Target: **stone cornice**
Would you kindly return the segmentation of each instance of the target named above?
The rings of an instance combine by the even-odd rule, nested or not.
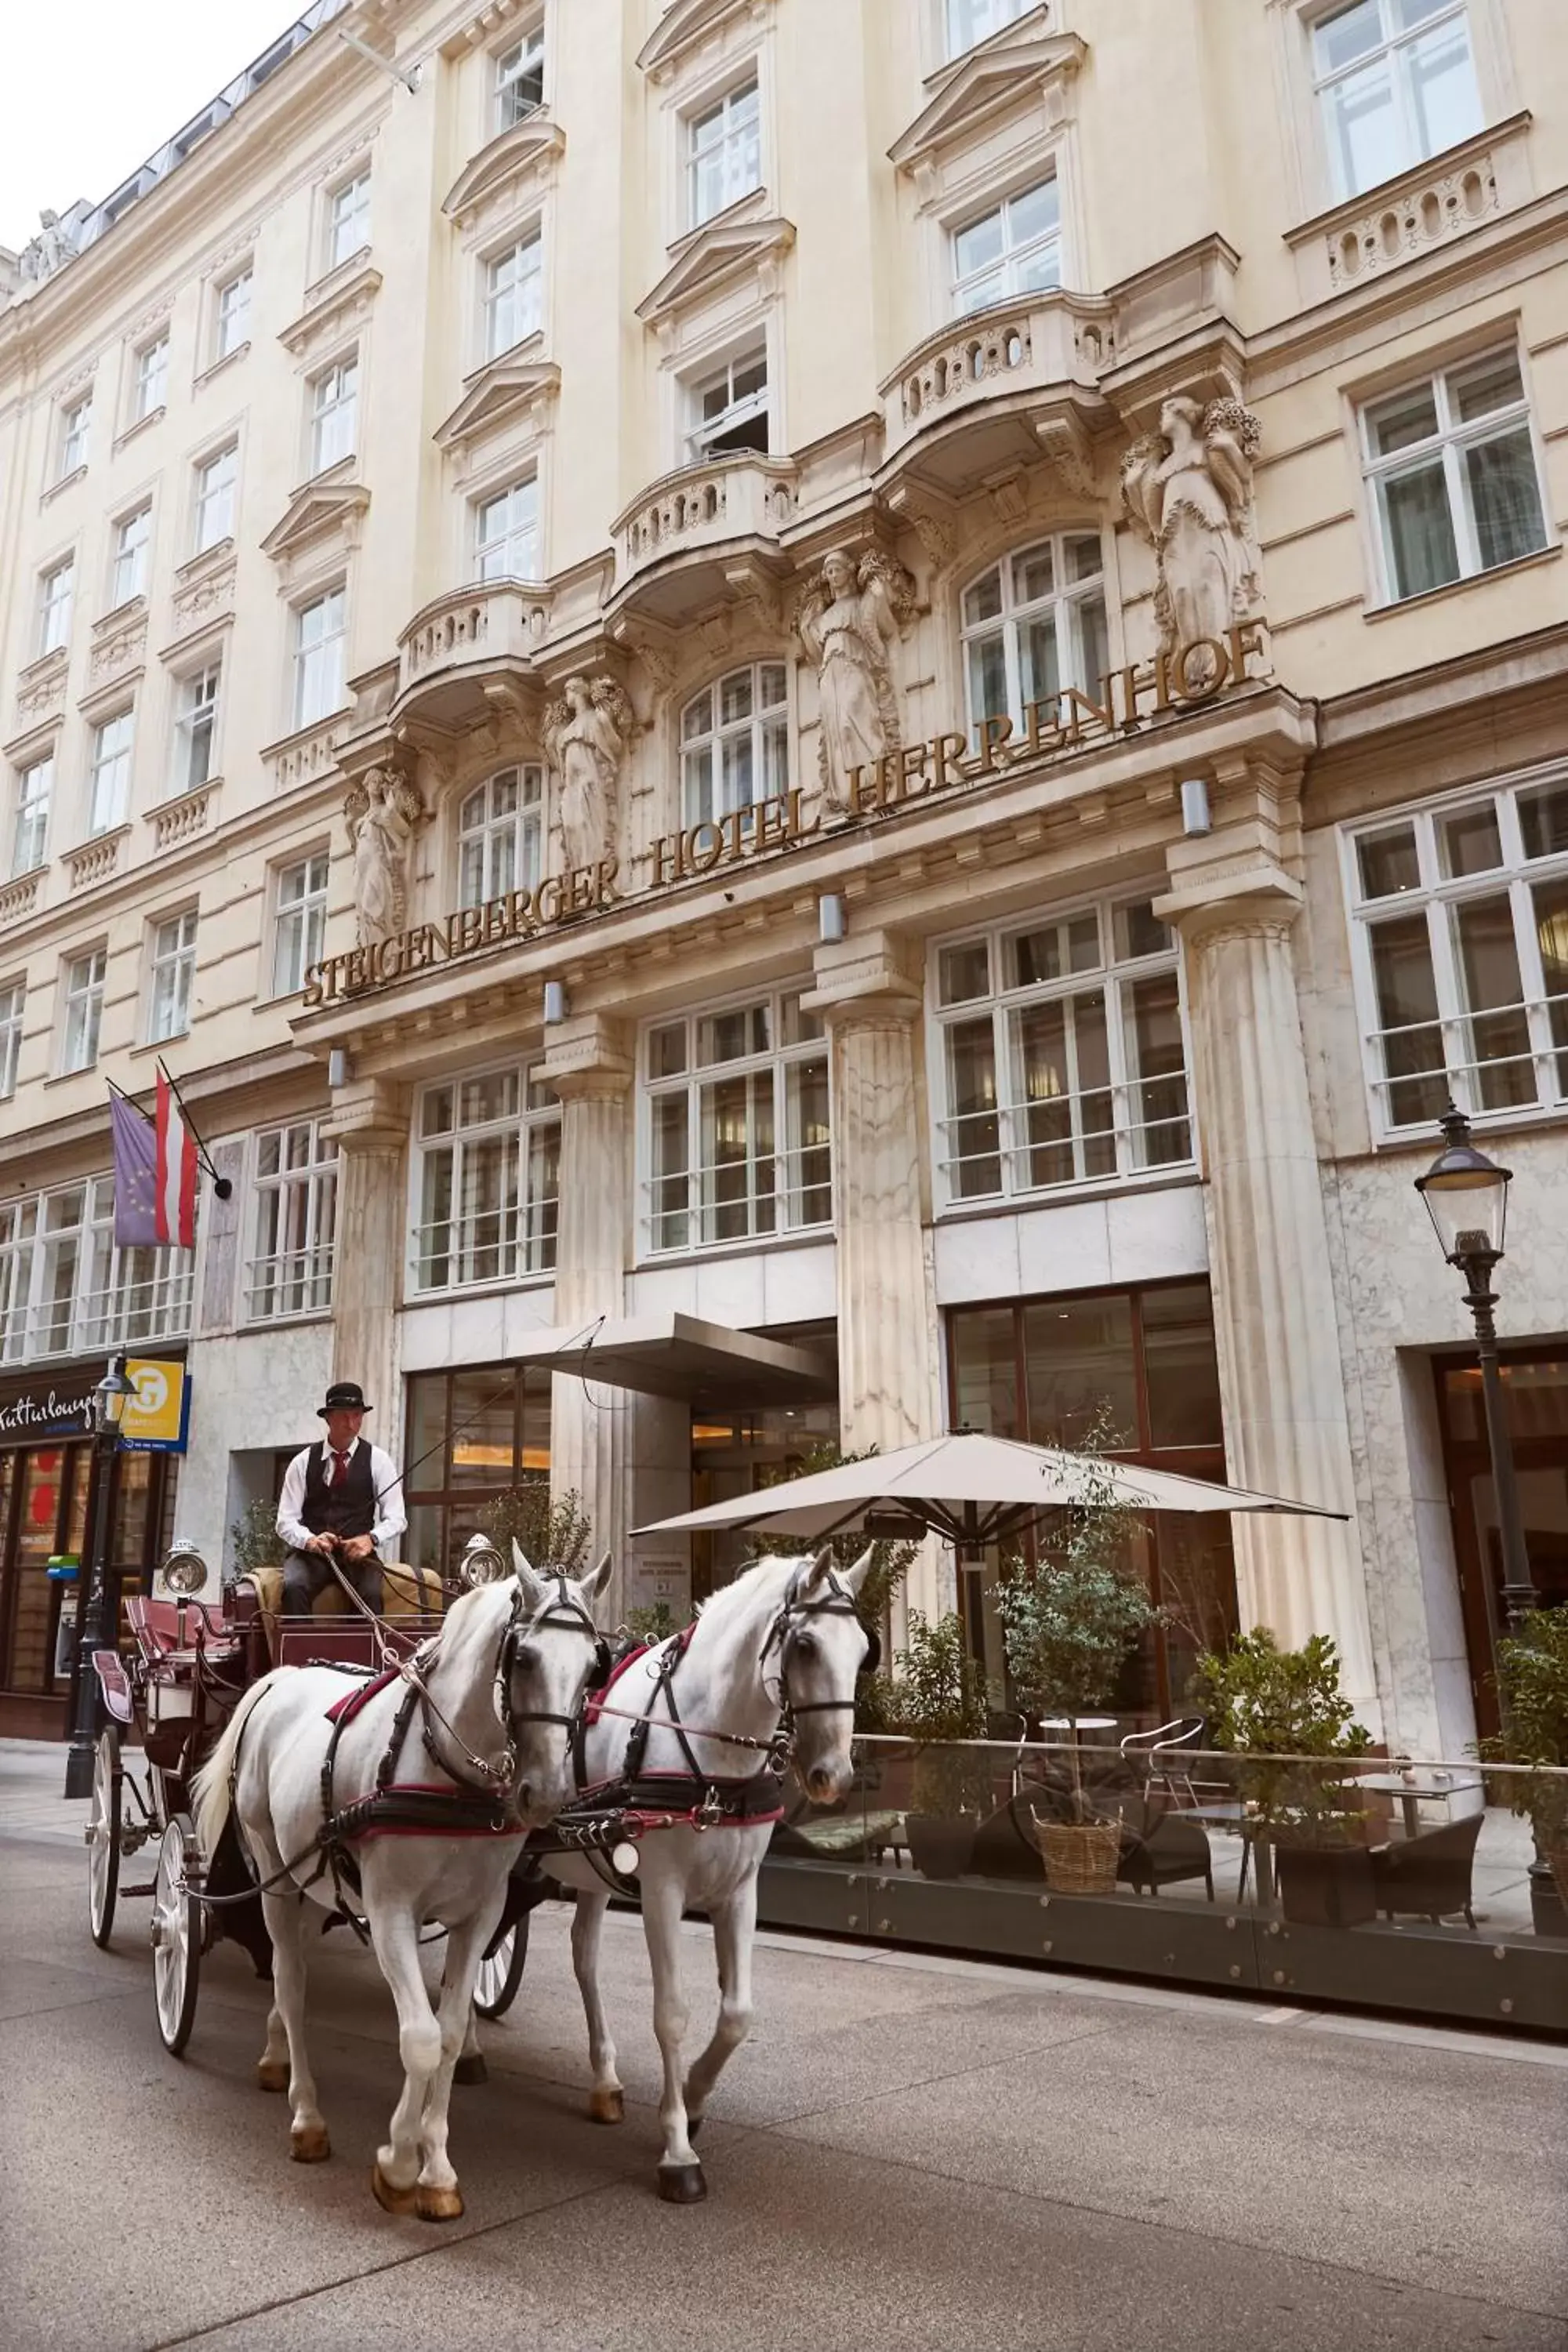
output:
[[[889,160],[900,170],[915,173],[949,142],[970,132],[1035,89],[1052,94],[1058,113],[1065,113],[1066,93],[1088,54],[1087,45],[1077,35],[1037,36],[1021,39],[1005,37],[974,49],[952,68],[922,111],[888,151]]]
[[[758,268],[791,250],[797,234],[793,224],[784,217],[755,213],[756,195],[750,195],[671,247],[672,266],[637,307],[637,315],[646,325],[655,325],[694,296],[703,294],[746,269]]]
[[[300,549],[336,532],[346,548],[357,543],[362,520],[371,501],[371,492],[363,484],[326,474],[295,490],[284,514],[260,541],[261,550],[277,562],[298,552]]]
[[[383,273],[370,263],[365,247],[308,290],[304,312],[278,331],[278,341],[297,359],[308,359],[323,345],[349,334],[367,318],[383,281]]]
[[[718,31],[722,25],[745,14],[761,18],[771,5],[773,0],[674,0],[667,5],[655,30],[636,56],[637,68],[657,81],[664,81],[689,51]]]
[[[442,203],[442,213],[461,227],[491,195],[531,171],[549,164],[564,151],[565,136],[559,124],[539,109],[493,139],[470,160]]]
[[[542,335],[537,335],[467,377],[463,400],[436,429],[433,439],[442,450],[458,449],[512,416],[520,415],[553,399],[560,389],[561,373],[558,363],[542,358]]]

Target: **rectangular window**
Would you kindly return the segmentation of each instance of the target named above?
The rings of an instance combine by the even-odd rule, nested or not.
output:
[[[430,1088],[420,1100],[416,1176],[418,1208],[413,1286],[421,1293],[548,1272],[555,1264],[560,1171],[561,1110],[536,1069],[515,1067]]]
[[[1369,404],[1361,414],[1368,499],[1376,519],[1384,600],[1395,603],[1537,552],[1548,543],[1531,417],[1516,352],[1508,349],[1453,368]]]
[[[1062,259],[1059,188],[1054,175],[1017,194],[952,233],[953,315],[962,317],[995,302],[1060,287]]]
[[[45,572],[40,582],[39,624],[37,650],[40,657],[66,645],[69,635],[74,588],[74,558],[68,558]]]
[[[1483,121],[1465,0],[1350,0],[1318,16],[1311,28],[1312,63],[1335,197],[1346,200],[1390,179],[1479,131]]]
[[[234,536],[236,491],[237,474],[237,444],[231,444],[200,464],[195,470],[195,553],[199,553]]]
[[[129,709],[102,722],[94,731],[90,772],[88,835],[91,838],[111,830],[127,821],[134,713]]]
[[[16,1091],[26,992],[25,983],[18,980],[0,987],[0,1098],[9,1097]],[[0,1280],[0,1307],[4,1302],[4,1284]]]
[[[947,54],[950,59],[956,58],[1009,25],[1035,5],[1037,0],[945,0]]]
[[[1179,962],[1174,938],[1143,899],[1090,907],[942,947],[934,959],[942,1115],[938,1119],[938,1171],[944,1204],[1114,1181],[1191,1163],[1193,1146]]]
[[[258,1134],[255,1192],[254,1248],[247,1267],[245,1318],[247,1323],[269,1322],[290,1317],[325,1312],[331,1307],[338,1146],[317,1121],[301,1121]]]
[[[334,268],[370,245],[370,175],[367,170],[333,192],[329,204],[327,268]]]
[[[1379,1134],[1436,1122],[1451,1095],[1471,1116],[1568,1104],[1568,782],[1500,789],[1481,798],[1381,822],[1351,838],[1349,884],[1365,1055]]]
[[[196,949],[197,917],[195,909],[189,909],[157,925],[152,934],[147,1042],[162,1042],[188,1033]]]
[[[107,950],[100,947],[68,962],[64,971],[64,1013],[61,1068],[67,1074],[89,1067],[97,1058],[107,965]]]
[[[86,464],[92,408],[91,394],[78,398],[61,412],[59,457],[58,478],[64,479]]]
[[[294,722],[297,729],[310,725],[342,706],[344,671],[345,591],[339,586],[296,611],[295,699]]]
[[[405,1453],[409,1528],[400,1547],[406,1560],[447,1573],[460,1555],[488,1504],[514,1486],[523,1474],[547,1477],[551,1462],[552,1376],[548,1367],[489,1364],[468,1364],[461,1370],[410,1376],[406,1384]]]
[[[507,131],[542,106],[543,98],[543,35],[542,26],[530,32],[495,58],[494,124],[498,133]]]
[[[0,1204],[0,1362],[21,1361],[28,1351],[29,1315],[38,1203],[36,1197]]]
[[[542,317],[542,237],[536,226],[509,249],[487,262],[484,299],[484,356],[489,361],[515,346],[540,331]]]
[[[110,591],[110,610],[146,593],[151,530],[151,505],[144,505],[121,521],[116,530]]]
[[[276,997],[294,994],[303,987],[307,972],[323,955],[330,855],[322,851],[280,870],[278,877],[272,966],[272,992]]]
[[[458,812],[458,907],[479,907],[518,889],[532,890],[539,884],[542,857],[543,785],[542,767],[531,765],[505,770],[472,789],[461,801]]]
[[[687,121],[689,226],[695,228],[762,184],[759,86],[754,77]]]
[[[482,582],[508,578],[531,581],[538,578],[538,480],[532,475],[496,495],[476,502],[474,509],[476,575]]]
[[[687,458],[693,464],[745,449],[766,455],[770,438],[768,372],[765,350],[755,350],[730,361],[721,372],[694,386],[691,394],[692,421],[688,438]]]
[[[165,406],[169,348],[167,335],[163,335],[136,353],[133,397],[133,420],[140,422]]]
[[[198,789],[208,782],[213,772],[217,704],[220,683],[220,665],[215,662],[176,683],[177,702],[174,740],[174,790],[176,795]]]
[[[356,436],[358,362],[356,355],[328,368],[312,384],[310,474],[320,474],[354,453]]]
[[[238,349],[248,340],[253,278],[252,268],[248,266],[226,280],[217,289],[215,319],[215,360],[222,360]]]
[[[833,1214],[828,1054],[822,1020],[802,1009],[799,993],[791,992],[649,1027],[643,1040],[648,1240],[652,1252],[687,1249],[829,1224]]]
[[[14,878],[33,871],[46,861],[49,809],[53,785],[54,764],[52,755],[31,764],[19,776],[10,870]]]
[[[783,798],[789,790],[786,671],[783,664],[761,663],[730,672],[688,703],[681,713],[680,733],[684,820],[688,826],[712,822],[766,800]]]
[[[74,1235],[77,1346],[96,1350],[147,1339],[176,1336],[189,1330],[194,1252],[145,1246],[118,1247],[113,1240],[113,1181],[107,1176],[93,1180],[87,1191],[87,1223]],[[58,1318],[61,1304],[57,1292],[53,1310]]]

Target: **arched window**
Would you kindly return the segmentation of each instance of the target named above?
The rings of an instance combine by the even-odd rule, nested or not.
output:
[[[539,882],[542,824],[542,770],[535,764],[501,771],[464,795],[458,813],[458,903],[461,908],[479,907],[515,889],[535,887]]]
[[[680,727],[684,821],[688,826],[712,821],[787,793],[787,745],[786,673],[784,664],[762,663],[731,671],[695,698],[683,709]]]
[[[962,602],[962,630],[971,730],[984,719],[1008,715],[1022,734],[1030,704],[1052,702],[1068,686],[1092,695],[1110,665],[1101,548],[1099,533],[1060,533],[996,563],[964,591]]]

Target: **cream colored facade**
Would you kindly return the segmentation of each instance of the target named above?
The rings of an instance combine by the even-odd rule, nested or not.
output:
[[[334,1375],[363,1379],[395,1454],[406,1377],[509,1361],[531,1337],[679,1313],[750,1332],[834,1326],[843,1442],[892,1446],[943,1423],[952,1309],[1208,1280],[1231,1475],[1344,1510],[1346,1522],[1236,1524],[1240,1617],[1338,1638],[1348,1686],[1399,1747],[1456,1752],[1474,1727],[1431,1354],[1464,1341],[1464,1307],[1413,1195],[1445,1063],[1517,1173],[1501,1318],[1510,1341],[1568,1330],[1568,806],[1552,793],[1568,750],[1568,62],[1550,0],[1054,0],[1030,9],[932,0],[360,1],[326,19],[178,163],[0,310],[0,643],[4,647],[0,1002],[17,1036],[0,1124],[0,1214],[108,1170],[104,1080],[143,1090],[163,1051],[237,1192],[205,1205],[189,1292],[116,1304],[117,1265],[56,1312],[45,1237],[8,1229],[5,1370],[43,1373],[119,1331],[189,1337],[195,1401],[180,1529],[213,1545]],[[504,1269],[473,1225],[430,1277],[429,1089],[510,1068],[560,1104],[559,1230],[548,1268],[545,1147],[530,1203],[527,1109],[513,1106],[524,1231]],[[690,1496],[689,1406],[557,1375],[551,1462],[612,1538]],[[992,933],[995,958],[1077,909],[1100,922],[1095,982],[1031,1031],[993,988],[1003,1135],[965,1126],[942,948]],[[743,1155],[783,1158],[762,1233],[754,1173],[727,1219],[703,1192],[701,1100],[682,1146],[652,1058],[678,1022],[771,1001]],[[295,1129],[336,1178],[335,1245],[260,1270],[259,1137]],[[1170,447],[1169,401],[1193,401],[1204,476],[1238,501],[1152,547],[1122,490]],[[731,723],[783,806],[724,826],[695,769],[700,696],[745,672],[756,715]],[[1422,812],[1389,892],[1430,913],[1426,946],[1377,942],[1358,829]],[[1217,592],[1246,635],[1157,684],[1160,615]],[[988,632],[1017,723],[984,758],[970,735]],[[835,551],[858,616],[847,669],[811,634]],[[1141,1006],[1179,1037],[1183,1110],[1138,1062]],[[1449,804],[1492,809],[1500,859],[1455,866]],[[626,1546],[626,1600],[679,1583],[678,1551]],[[858,725],[892,761],[848,786],[833,763]],[[1144,972],[1121,970],[1118,909],[1152,908]],[[935,755],[895,803],[893,746],[970,737]],[[1429,957],[1437,1027],[1387,1017],[1399,974],[1420,1011]],[[1224,478],[1213,403],[1254,419]],[[1065,735],[1020,708],[1032,663],[1037,710],[1077,684]],[[153,966],[189,963],[188,1027],[153,1038],[182,985]],[[296,934],[332,963],[312,1003],[298,986]],[[191,751],[203,675],[217,673],[208,759]],[[411,90],[337,39],[342,29],[416,72]],[[103,950],[97,1054],[78,1071],[82,1022]],[[822,1173],[821,1060],[830,1063],[831,1212]],[[1455,892],[1496,867],[1489,911],[1466,917]],[[931,1605],[952,1568],[931,1559],[911,1595]],[[997,565],[1003,614],[968,593]]]

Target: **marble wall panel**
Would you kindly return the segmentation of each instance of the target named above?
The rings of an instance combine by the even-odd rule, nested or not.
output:
[[[1107,1202],[1110,1278],[1114,1283],[1131,1285],[1205,1274],[1208,1268],[1208,1245],[1202,1187],[1194,1182],[1112,1196]]]
[[[957,1220],[936,1225],[933,1237],[937,1299],[941,1306],[1016,1297],[1020,1290],[1019,1218],[1004,1212],[989,1217]]]
[[[1018,1220],[1019,1293],[1025,1296],[1108,1286],[1112,1279],[1109,1218],[1106,1201],[1065,1202],[1021,1212]]]

